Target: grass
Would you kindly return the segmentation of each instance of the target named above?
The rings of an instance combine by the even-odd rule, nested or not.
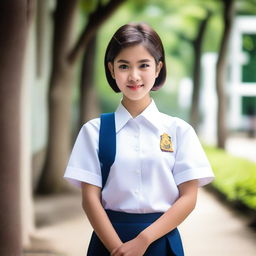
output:
[[[256,163],[250,161],[239,157],[233,156],[227,153],[223,150],[212,147],[204,147],[207,155],[214,171],[216,177],[212,185],[216,189],[222,193],[231,202],[241,203],[252,210],[256,211]]]

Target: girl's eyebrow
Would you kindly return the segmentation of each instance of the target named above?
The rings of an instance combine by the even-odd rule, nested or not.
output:
[[[152,60],[146,59],[141,59],[143,60],[139,60],[138,63],[152,62],[150,61]],[[124,63],[129,64],[129,61],[121,59],[116,62],[118,63]]]
[[[129,64],[129,61],[123,60],[121,59],[116,62],[118,63],[124,63]]]
[[[151,62],[151,60],[147,59],[143,59],[137,62],[140,62],[138,63]]]

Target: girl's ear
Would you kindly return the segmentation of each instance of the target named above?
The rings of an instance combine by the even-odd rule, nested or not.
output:
[[[161,61],[159,61],[156,67],[156,78],[157,78],[160,72],[163,65],[163,62]]]
[[[113,79],[115,79],[114,72],[114,68],[112,63],[110,62],[108,62],[108,67],[110,72]]]

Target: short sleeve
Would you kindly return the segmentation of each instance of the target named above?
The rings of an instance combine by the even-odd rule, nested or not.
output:
[[[177,148],[174,167],[173,172],[175,183],[178,185],[184,182],[195,179],[199,180],[199,186],[203,186],[209,183],[214,179],[214,175],[212,169],[204,151],[196,134],[193,128],[189,125],[185,131],[181,131],[177,132]]]
[[[65,171],[64,178],[72,184],[81,187],[81,182],[85,182],[96,186],[101,187],[102,183],[100,165],[98,157],[98,143],[99,129],[92,120],[84,124],[79,133],[77,137],[74,145]]]

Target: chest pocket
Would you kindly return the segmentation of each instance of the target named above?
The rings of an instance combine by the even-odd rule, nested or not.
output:
[[[167,169],[168,168],[171,172],[173,168],[175,161],[175,141],[166,133],[162,131],[158,131],[157,133],[152,131],[152,133],[148,132],[147,135],[143,134],[142,135],[142,139],[143,157],[146,162],[147,162],[147,166],[156,167],[158,171],[162,169],[161,168]]]
[[[144,162],[150,169],[155,170],[158,172],[164,169],[169,169],[171,174],[175,161],[175,157],[174,152],[169,152],[161,151],[160,147],[158,145],[158,148],[152,149],[154,148],[150,148],[144,151],[143,158]]]
[[[162,160],[159,162],[162,162],[162,166],[163,165],[167,167],[171,169],[170,170],[171,172],[174,166],[175,160],[174,153],[172,152],[164,152],[160,150],[159,154],[160,156],[158,157]]]

